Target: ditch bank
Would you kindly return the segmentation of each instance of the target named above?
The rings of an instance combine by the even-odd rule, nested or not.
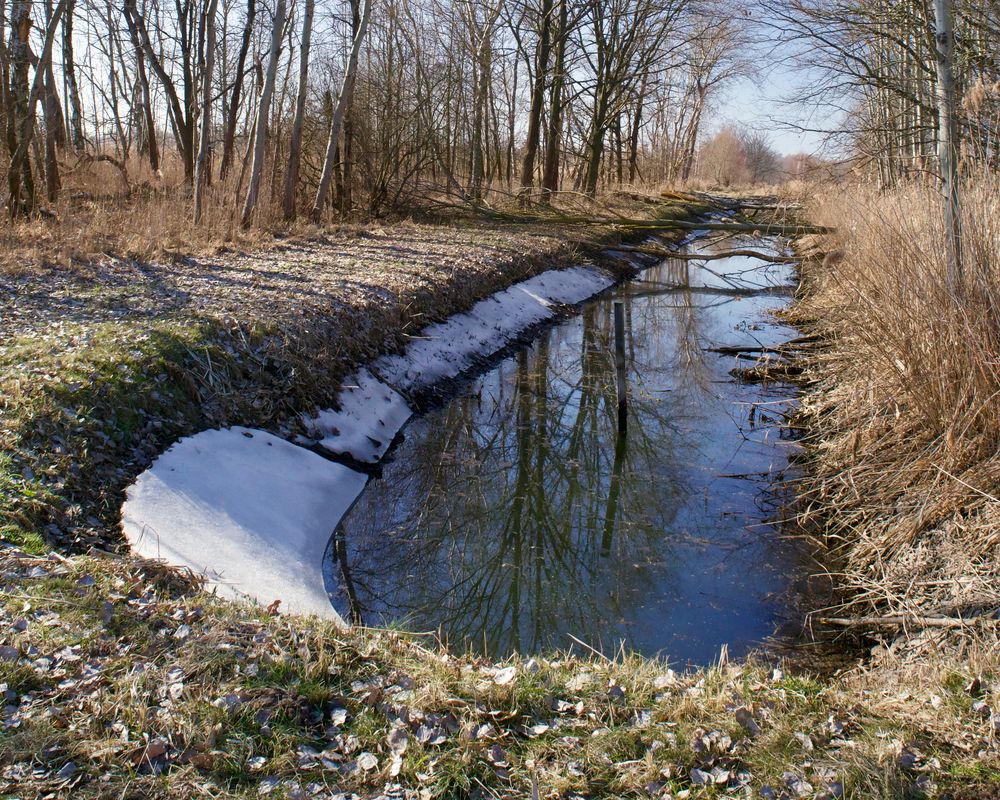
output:
[[[210,260],[180,259],[174,264],[142,264],[119,259],[66,271],[40,271],[33,275],[0,276],[0,448],[0,538],[33,551],[119,551],[124,545],[117,525],[125,489],[168,445],[195,431],[241,425],[265,429],[286,440],[307,433],[301,413],[335,406],[343,381],[357,367],[384,353],[398,352],[423,326],[469,308],[476,300],[547,270],[592,261],[628,234],[609,225],[565,227],[465,220],[426,225],[409,223],[329,234],[320,240],[286,242],[255,253],[222,253]],[[710,209],[699,202],[631,200],[623,208],[655,218],[689,220]],[[629,268],[620,257],[603,264],[612,271]]]

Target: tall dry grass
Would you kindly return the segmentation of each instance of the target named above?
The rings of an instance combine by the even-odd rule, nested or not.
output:
[[[1000,183],[992,176],[970,183],[964,198],[964,259],[967,290],[958,298],[946,289],[942,203],[931,186],[909,186],[884,194],[859,188],[830,190],[815,203],[814,220],[837,227],[836,244],[844,252],[840,263],[809,263],[802,268],[806,293],[795,313],[832,342],[814,364],[819,383],[802,408],[814,427],[815,468],[805,488],[804,520],[820,520],[837,557],[851,610],[862,613],[893,613],[918,609],[955,615],[1000,605],[1000,270]]]
[[[107,162],[84,159],[67,159],[61,173],[62,189],[55,204],[41,200],[42,214],[12,223],[0,218],[0,271],[17,272],[48,266],[63,267],[102,261],[111,255],[144,260],[212,252],[220,247],[256,246],[273,239],[273,234],[309,234],[317,229],[303,216],[291,226],[282,219],[274,169],[268,169],[261,191],[261,199],[252,229],[243,231],[238,224],[246,182],[240,183],[238,166],[226,180],[217,179],[207,191],[203,223],[193,225],[192,187],[184,182],[182,166],[174,153],[165,153],[160,174],[154,174],[145,161],[135,157],[124,163],[125,171]],[[309,198],[302,196],[303,208]]]

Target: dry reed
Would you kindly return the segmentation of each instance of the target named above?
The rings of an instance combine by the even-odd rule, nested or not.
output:
[[[971,182],[965,197],[964,257],[967,291],[959,298],[946,290],[941,202],[931,186],[908,186],[889,193],[831,191],[815,205],[814,220],[838,227],[837,244],[844,254],[839,264],[811,262],[803,268],[805,295],[794,313],[831,342],[810,369],[818,382],[802,409],[814,432],[811,444],[814,466],[804,488],[803,521],[820,521],[842,569],[847,604],[857,613],[897,613],[917,610],[954,616],[1000,605],[998,545],[1000,541],[1000,402],[1000,307],[995,294],[1000,284],[1000,195],[995,178]]]

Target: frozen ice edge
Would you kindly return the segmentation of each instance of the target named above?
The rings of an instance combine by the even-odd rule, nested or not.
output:
[[[347,625],[330,603],[322,575],[322,560],[332,532],[366,486],[367,475],[265,431],[235,427],[204,431],[180,440],[165,452],[129,487],[122,511],[122,529],[134,552],[143,557],[161,560],[204,577],[208,586],[224,596],[248,599],[268,606],[280,599],[280,611],[321,616]],[[555,318],[560,306],[577,305],[617,283],[609,272],[589,265],[544,272],[479,301],[470,310],[425,328],[401,355],[385,356],[349,377],[339,398],[340,408],[321,411],[306,421],[315,439],[304,442],[364,462],[377,462],[413,413],[404,396],[413,397],[474,367],[490,355],[503,350],[528,329]]]

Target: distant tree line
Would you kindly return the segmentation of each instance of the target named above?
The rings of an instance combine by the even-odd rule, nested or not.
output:
[[[7,0],[0,7],[0,115],[6,147],[7,207],[13,218],[64,202],[66,177],[97,166],[118,176],[126,194],[143,185],[169,188],[188,198],[195,223],[209,205],[225,204],[243,227],[265,214],[288,221],[306,213],[318,221],[331,212],[379,214],[428,195],[474,205],[504,193],[525,203],[545,203],[559,190],[595,195],[604,186],[684,180],[690,177],[708,110],[721,88],[746,70],[746,19],[724,0],[319,0]]]

